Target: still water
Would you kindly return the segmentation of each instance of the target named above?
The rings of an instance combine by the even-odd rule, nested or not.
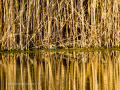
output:
[[[31,53],[13,53],[9,54],[5,53],[4,54],[0,54],[0,90],[120,90],[120,51],[108,51],[100,52],[102,51],[94,52],[81,52],[77,51],[65,52],[61,51],[63,52],[57,52]]]

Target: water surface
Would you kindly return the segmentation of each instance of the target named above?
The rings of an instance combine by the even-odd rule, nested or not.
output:
[[[107,51],[101,52],[103,51],[91,52],[81,52],[77,51],[65,52],[50,52],[38,53],[40,52],[34,53],[9,53],[11,54],[3,53],[5,54],[0,54],[0,90],[119,90],[120,88],[120,84],[119,86],[120,80],[120,51],[114,51],[110,50],[112,51]]]

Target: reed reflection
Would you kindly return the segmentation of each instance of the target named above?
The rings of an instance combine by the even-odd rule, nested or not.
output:
[[[82,90],[119,90],[120,86],[119,87],[120,79],[120,74],[119,76],[120,70],[120,53],[119,51],[115,51],[95,52],[80,52],[75,51],[71,52],[56,52],[34,53],[6,54],[0,54],[0,89],[3,90],[30,90],[69,90],[77,90],[75,89]]]

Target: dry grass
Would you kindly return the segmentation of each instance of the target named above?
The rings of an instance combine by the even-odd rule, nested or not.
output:
[[[57,46],[62,45],[66,47],[70,46],[75,47],[105,47],[109,48],[114,46],[119,47],[120,43],[120,1],[118,0],[83,0],[85,1],[77,0],[1,0],[0,3],[0,44],[1,50],[8,49],[6,50],[17,49],[24,50],[28,50],[33,47],[38,47],[42,46],[47,47],[51,44],[53,44]]]

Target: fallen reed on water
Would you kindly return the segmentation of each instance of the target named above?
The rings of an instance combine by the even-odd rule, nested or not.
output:
[[[66,48],[71,47],[73,48],[78,47],[78,48],[85,47],[108,47],[106,48],[115,47],[120,47],[120,0],[1,0],[0,3],[0,49],[3,50],[28,50],[32,48],[38,48],[42,47],[47,48],[52,44],[58,47],[62,46]]]

